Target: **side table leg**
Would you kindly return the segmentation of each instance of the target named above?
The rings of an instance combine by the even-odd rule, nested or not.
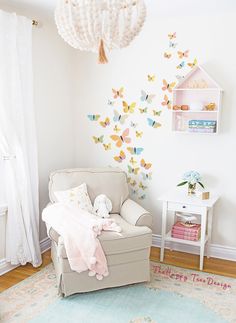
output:
[[[201,232],[200,249],[200,270],[203,270],[204,256],[205,244],[206,228],[207,212],[207,208],[205,208],[202,214],[201,225]]]
[[[213,206],[208,212],[208,217],[207,232],[208,236],[207,251],[207,258],[210,258],[210,247],[211,243],[212,229],[213,213]]]
[[[165,239],[166,231],[166,226],[167,210],[167,202],[165,201],[163,201],[162,218],[162,231],[161,246],[160,261],[163,262],[164,258]]]

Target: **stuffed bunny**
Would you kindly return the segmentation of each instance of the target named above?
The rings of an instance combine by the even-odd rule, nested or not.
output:
[[[95,198],[94,205],[94,213],[98,215],[98,216],[103,218],[107,218],[110,216],[109,213],[112,209],[112,203],[109,198],[105,195],[104,194],[100,194]]]

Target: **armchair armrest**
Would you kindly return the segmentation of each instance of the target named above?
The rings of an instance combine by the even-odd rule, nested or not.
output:
[[[130,199],[128,199],[122,204],[120,215],[129,223],[136,226],[146,226],[150,228],[152,227],[152,215],[141,206],[134,201]]]

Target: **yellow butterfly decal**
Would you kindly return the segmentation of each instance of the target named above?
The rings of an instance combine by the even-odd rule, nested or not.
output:
[[[153,111],[153,115],[156,116],[160,116],[162,111],[161,110],[159,111],[155,110],[151,110]]]
[[[120,127],[119,129],[117,125],[114,125],[116,126],[112,129],[117,133],[121,131]]]
[[[137,182],[130,177],[128,177],[127,181],[132,187],[136,186]]]
[[[110,125],[110,119],[108,117],[104,120],[106,121],[102,121],[101,120],[100,125],[105,128],[106,127]]]
[[[176,32],[172,33],[170,33],[168,34],[168,38],[171,40],[176,38]]]
[[[172,55],[173,54],[169,53],[165,52],[164,54],[164,58],[170,59]]]
[[[176,82],[168,83],[167,82],[164,78],[163,80],[163,85],[162,89],[163,91],[167,90],[169,90],[167,91],[171,93],[173,88],[174,88],[175,84],[176,84]]]
[[[124,152],[124,151],[121,150],[119,156],[117,156],[113,157],[115,161],[119,162],[120,164],[126,157],[126,156]]]
[[[132,168],[129,164],[128,166],[128,171],[129,173],[137,175],[140,169],[141,168]]]
[[[193,62],[194,63],[188,63],[188,67],[189,66],[192,68],[196,66],[197,64],[197,59],[195,58]]]
[[[103,144],[104,149],[107,151],[107,150],[111,150],[111,143],[107,143],[109,144]]]
[[[130,163],[133,165],[137,164],[137,161],[132,157],[131,156]]]
[[[147,186],[144,186],[142,182],[139,183],[139,188],[141,188],[143,190],[147,189]]]
[[[136,103],[134,102],[129,105],[128,104],[126,101],[121,102],[123,103],[123,111],[126,113],[134,113],[134,110],[136,106]]]
[[[136,131],[136,136],[137,138],[141,138],[143,134],[143,132],[140,132]]]
[[[152,164],[150,163],[146,163],[144,159],[143,158],[140,162],[141,167],[144,167],[147,171],[150,167],[151,169]]]
[[[103,135],[99,137],[97,137],[93,136],[93,139],[96,144],[101,143],[103,143],[104,135]]]
[[[139,110],[141,114],[146,113],[147,113],[147,109],[149,108],[146,107],[144,108],[139,108]]]
[[[155,77],[157,76],[153,75],[149,75],[147,76],[148,78],[149,83],[150,82],[154,82],[155,81]]]

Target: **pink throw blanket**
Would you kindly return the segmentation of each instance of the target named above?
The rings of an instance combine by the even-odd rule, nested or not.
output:
[[[99,240],[96,236],[100,235],[102,230],[121,232],[121,228],[111,219],[102,219],[84,210],[80,209],[74,203],[55,203],[43,209],[42,218],[47,224],[47,226],[51,227],[59,233],[63,237],[66,252],[71,269],[80,273],[89,269],[89,276],[95,276],[99,280],[108,275],[108,271],[106,258]]]

